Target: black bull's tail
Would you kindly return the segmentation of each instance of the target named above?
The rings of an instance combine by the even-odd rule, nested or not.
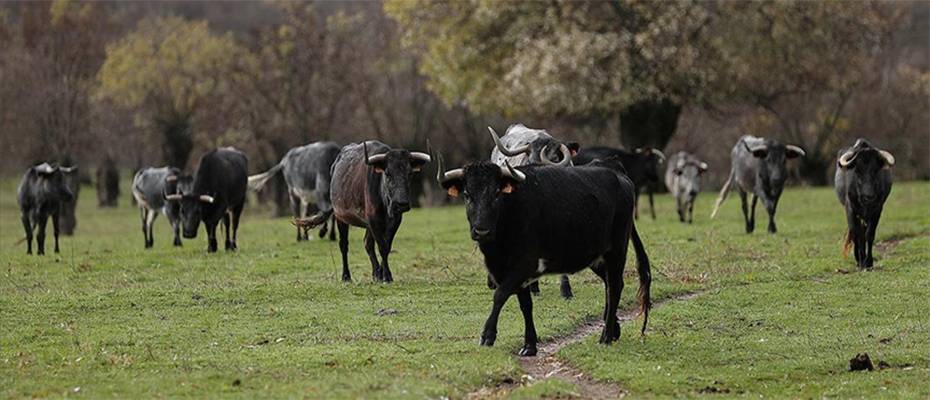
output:
[[[334,211],[331,207],[329,210],[321,211],[314,215],[309,217],[296,219],[291,223],[296,226],[305,230],[312,229],[323,224],[333,215]],[[335,226],[332,228],[335,229]]]
[[[651,274],[649,260],[641,240],[634,224],[632,228],[632,240],[637,259],[637,270],[640,284],[637,296],[641,306],[640,312],[643,316],[643,323],[640,334],[644,334],[648,323],[648,314],[651,307]]]

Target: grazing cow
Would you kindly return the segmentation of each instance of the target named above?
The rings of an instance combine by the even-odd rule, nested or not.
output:
[[[150,167],[138,171],[133,178],[132,187],[132,193],[140,209],[141,218],[145,244],[145,248],[151,248],[154,242],[153,233],[153,224],[159,212],[163,213],[170,223],[174,236],[173,246],[181,246],[180,231],[180,204],[176,201],[168,201],[166,197],[177,192],[177,182],[180,176],[180,170],[172,167],[166,167],[156,168]]]
[[[564,166],[571,165],[571,158],[579,151],[579,144],[574,142],[564,143],[555,139],[544,130],[527,128],[522,123],[509,126],[503,138],[499,137],[492,127],[488,127],[495,145],[491,153],[490,159],[492,163],[503,166],[505,160],[514,166],[537,164],[556,164]]]
[[[61,209],[59,219],[59,226],[61,234],[68,236],[73,235],[76,229],[77,222],[76,215],[76,206],[79,196],[81,184],[79,168],[76,164],[69,167],[59,167],[59,170],[62,174],[62,180],[74,196],[70,200],[61,202]]]
[[[754,229],[755,217],[755,209],[757,201],[761,198],[769,216],[768,232],[776,234],[775,214],[777,206],[787,175],[786,159],[792,159],[806,155],[804,150],[797,146],[791,145],[785,145],[773,139],[760,138],[744,134],[734,146],[731,152],[731,172],[718,197],[710,218],[714,218],[734,182],[740,194],[747,233],[752,233]],[[751,207],[747,201],[747,194],[751,196]]]
[[[874,147],[864,139],[858,139],[854,145],[839,152],[835,177],[835,187],[837,195],[846,212],[848,227],[844,250],[848,254],[849,246],[854,246],[854,252],[858,268],[871,268],[873,264],[872,250],[876,231],[884,204],[891,191],[892,183],[892,168],[895,160],[891,153]]]
[[[689,153],[682,151],[672,156],[669,160],[665,176],[665,182],[669,191],[676,200],[678,213],[680,221],[689,223],[693,223],[693,206],[697,196],[700,191],[701,177],[708,169],[708,165]]]
[[[635,186],[634,213],[635,218],[638,218],[638,199],[641,192],[644,188],[648,196],[652,219],[656,218],[655,214],[652,185],[659,183],[659,165],[664,162],[666,157],[661,151],[651,148],[638,148],[632,153],[627,150],[607,147],[592,147],[581,150],[573,160],[576,166],[586,164],[596,159],[604,160],[613,157],[617,158],[623,165]]]
[[[288,194],[293,210],[295,219],[310,215],[311,209],[309,204],[315,204],[319,211],[329,211],[332,207],[330,196],[331,168],[341,148],[334,142],[318,142],[290,149],[277,165],[263,173],[249,177],[249,189],[254,190],[260,190],[268,180],[283,170],[283,175],[288,188]],[[297,241],[308,240],[307,231],[297,228]],[[320,238],[325,237],[328,227],[325,221],[319,233]],[[335,225],[330,234],[330,240],[335,240]]]
[[[119,172],[112,158],[106,157],[102,165],[97,168],[96,175],[96,182],[98,202],[98,207],[117,207],[118,197],[120,193],[119,186]]]
[[[599,342],[607,344],[619,339],[620,328],[616,313],[623,285],[623,272],[629,243],[631,238],[636,252],[640,282],[639,297],[644,315],[643,333],[648,319],[651,279],[648,258],[635,228],[633,218],[634,186],[616,160],[607,160],[573,168],[533,165],[514,168],[508,164],[503,167],[487,162],[477,162],[463,168],[445,172],[439,181],[451,197],[462,195],[466,200],[466,212],[472,240],[476,241],[484,257],[487,270],[497,286],[494,293],[492,310],[485,324],[480,345],[492,346],[496,339],[498,316],[507,299],[513,294],[517,295],[525,324],[524,345],[518,354],[531,357],[537,353],[537,338],[532,313],[532,298],[528,285],[542,275],[573,273],[589,267],[605,282],[606,300],[603,315],[605,326]]]
[[[509,127],[501,139],[490,125],[488,128],[495,145],[491,153],[491,162],[503,168],[506,162],[513,166],[518,166],[538,164],[552,164],[562,166],[572,166],[572,158],[578,153],[580,145],[574,142],[563,143],[555,139],[544,130],[528,128],[521,124],[516,124]],[[568,299],[573,297],[569,278],[564,274],[560,279],[560,292],[563,298]],[[538,282],[533,282],[530,287],[532,294],[540,294]],[[488,287],[494,290],[495,286],[489,275],[488,280]]]
[[[32,248],[33,230],[38,226],[38,231],[36,235],[37,255],[45,255],[45,231],[49,215],[52,219],[54,238],[54,252],[59,254],[59,235],[60,231],[59,220],[62,206],[65,202],[72,201],[74,196],[64,181],[66,172],[72,172],[71,168],[52,166],[47,163],[43,163],[32,167],[27,170],[22,179],[17,191],[17,198],[21,212],[21,219],[25,232],[27,244],[27,254],[32,254]]]
[[[237,249],[237,231],[246,196],[247,186],[247,158],[244,153],[231,147],[226,147],[213,150],[202,156],[195,177],[179,177],[177,181],[177,192],[166,197],[168,201],[180,201],[180,216],[184,237],[189,239],[196,238],[200,223],[203,222],[208,236],[208,252],[217,252],[216,228],[221,219],[226,233],[225,249],[229,251]]]
[[[332,209],[323,211],[310,218],[298,220],[296,225],[309,229],[324,223],[331,215],[335,214],[343,266],[342,281],[351,281],[347,258],[348,252],[348,230],[350,225],[366,229],[365,245],[372,267],[372,276],[374,281],[389,282],[393,281],[388,259],[394,237],[401,223],[403,214],[410,209],[410,175],[421,170],[431,159],[428,154],[392,148],[378,141],[368,141],[363,143],[355,143],[344,146],[333,164],[331,190]],[[376,242],[381,259],[380,264],[374,249]]]

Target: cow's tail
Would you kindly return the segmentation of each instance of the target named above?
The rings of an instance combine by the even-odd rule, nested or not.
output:
[[[270,179],[279,171],[283,168],[283,160],[275,166],[263,173],[251,176],[248,177],[248,186],[250,190],[257,191],[261,189],[266,183]]]
[[[729,193],[731,185],[735,178],[735,171],[731,170],[731,172],[728,178],[720,192],[717,199],[713,210],[709,218],[714,218],[718,212],[720,207],[727,197]]]
[[[637,259],[637,270],[639,278],[639,288],[637,296],[641,306],[640,312],[643,316],[643,323],[640,334],[644,334],[647,326],[649,310],[651,309],[651,274],[648,256],[634,224],[632,228],[632,240]]]
[[[330,209],[321,211],[314,215],[309,217],[295,219],[292,223],[296,226],[303,229],[307,230],[315,228],[325,223],[335,213],[331,207]]]

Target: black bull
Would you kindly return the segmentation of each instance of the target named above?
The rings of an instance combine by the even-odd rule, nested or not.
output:
[[[526,356],[536,355],[537,338],[532,313],[532,299],[528,285],[544,274],[560,274],[573,273],[589,267],[604,281],[607,296],[603,314],[605,326],[599,342],[607,344],[619,339],[620,329],[616,314],[623,285],[622,276],[631,237],[636,252],[640,285],[639,297],[644,315],[643,331],[648,319],[651,279],[648,258],[633,222],[634,192],[633,184],[623,172],[623,167],[614,161],[596,161],[586,166],[570,168],[550,166],[501,167],[487,162],[479,162],[445,173],[440,180],[450,196],[464,196],[471,235],[484,255],[486,268],[496,284],[491,312],[484,327],[480,344],[492,346],[496,340],[498,316],[506,300],[513,294],[517,294],[525,324],[525,342],[520,354]]]
[[[892,185],[892,176],[891,169],[895,161],[891,153],[874,147],[864,139],[858,139],[854,146],[839,151],[835,179],[835,187],[837,195],[846,212],[848,228],[845,246],[846,253],[850,246],[854,246],[854,253],[858,268],[871,268],[873,264],[872,249],[877,228],[885,202],[890,193]]]

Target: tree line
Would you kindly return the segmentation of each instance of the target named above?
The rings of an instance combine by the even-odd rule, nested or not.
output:
[[[484,126],[521,122],[579,142],[693,151],[709,161],[718,181],[725,178],[729,148],[741,133],[773,136],[801,145],[808,153],[795,173],[811,184],[827,184],[837,148],[859,136],[868,137],[897,156],[896,176],[928,179],[926,142],[930,134],[927,3],[819,2],[444,2],[393,0],[382,3],[171,3],[163,5],[61,1],[0,5],[0,161],[5,175],[17,175],[27,164],[45,159],[97,168],[108,161],[128,170],[147,165],[168,165],[191,169],[201,151],[220,145],[234,145],[249,153],[255,171],[274,165],[289,148],[312,141],[333,140],[342,143],[376,138],[395,146],[439,150],[451,164],[486,157],[492,145]],[[269,193],[284,205],[283,184]],[[430,180],[415,188],[430,195]]]

